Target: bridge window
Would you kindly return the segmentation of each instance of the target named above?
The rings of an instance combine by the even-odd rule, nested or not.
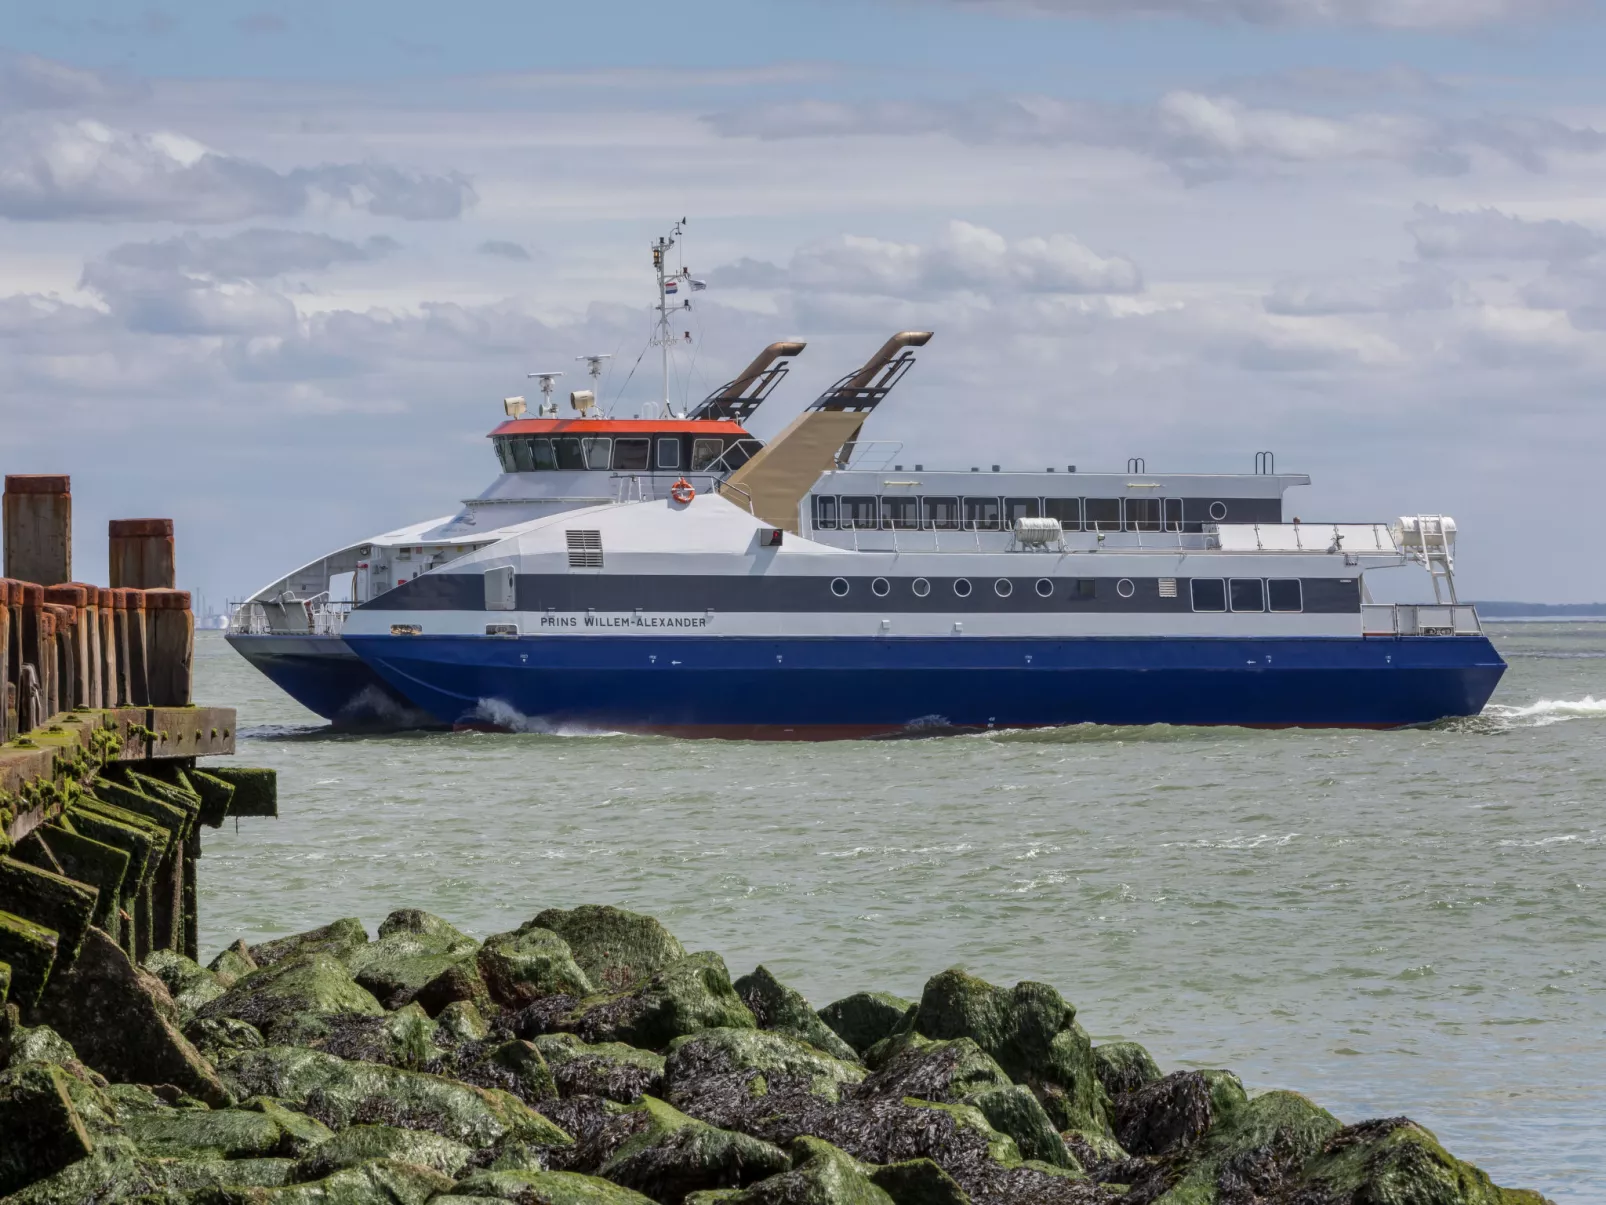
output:
[[[1227,608],[1226,586],[1223,579],[1191,579],[1191,593],[1193,610],[1197,612],[1224,612]]]
[[[691,469],[695,472],[704,470],[719,460],[723,452],[723,442],[716,438],[699,438],[693,440],[692,447]]]
[[[1030,518],[1042,517],[1042,510],[1040,500],[1036,498],[1005,498],[1004,503],[1004,516],[1006,526],[1013,527],[1015,520],[1025,517]]]
[[[1121,531],[1121,499],[1110,499],[1087,498],[1082,500],[1087,530],[1098,531]]]
[[[915,529],[919,527],[919,514],[918,499],[911,496],[883,497],[881,501],[881,526],[885,529]]]
[[[1266,609],[1265,586],[1262,579],[1230,579],[1230,594],[1232,610],[1236,612],[1261,612]]]
[[[556,466],[560,471],[585,470],[585,462],[580,439],[576,437],[565,437],[552,440],[551,443],[556,456]]]
[[[922,499],[923,521],[925,528],[935,530],[956,530],[959,526],[959,503],[957,497],[927,497]]]
[[[1064,531],[1078,531],[1082,530],[1081,503],[1080,498],[1046,498],[1044,502],[1044,517],[1057,519]]]
[[[614,470],[629,471],[645,470],[649,467],[650,451],[650,441],[644,438],[638,439],[628,439],[622,438],[615,441],[613,464]]]
[[[610,467],[612,447],[612,438],[594,437],[580,440],[587,469],[605,470]]]
[[[1179,532],[1183,530],[1183,504],[1181,498],[1168,498],[1163,500],[1164,508],[1164,523],[1166,531]]]
[[[1000,506],[999,499],[995,497],[965,497],[964,502],[964,526],[966,530],[983,531],[1000,530]]]
[[[656,456],[658,468],[671,470],[678,469],[680,465],[680,440],[676,437],[660,437],[657,441]]]
[[[877,499],[872,496],[842,496],[841,501],[841,524],[844,529],[870,530],[877,528]]]
[[[1153,497],[1134,498],[1130,497],[1125,500],[1126,523],[1128,530],[1145,531],[1159,531],[1161,527],[1161,499]]]
[[[1266,584],[1270,611],[1286,613],[1302,611],[1302,585],[1300,579],[1270,579]]]
[[[816,496],[814,500],[814,525],[816,529],[825,530],[835,530],[838,525],[838,499],[833,496]]]

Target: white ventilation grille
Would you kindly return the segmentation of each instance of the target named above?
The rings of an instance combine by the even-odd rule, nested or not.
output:
[[[1176,598],[1178,595],[1176,578],[1159,578],[1159,596],[1162,598]]]
[[[600,530],[582,530],[568,529],[566,533],[569,564],[570,568],[603,568],[603,555]]]

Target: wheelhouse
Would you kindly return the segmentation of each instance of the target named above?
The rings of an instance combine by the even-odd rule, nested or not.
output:
[[[667,420],[555,419],[511,419],[490,434],[504,473],[533,473],[553,471],[664,472],[726,473],[746,463],[762,445],[738,423],[725,420]]]

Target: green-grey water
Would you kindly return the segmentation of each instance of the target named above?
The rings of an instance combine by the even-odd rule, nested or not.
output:
[[[207,833],[201,876],[202,953],[356,914],[372,926],[395,906],[422,906],[481,936],[520,924],[545,907],[605,901],[658,915],[691,947],[719,950],[736,975],[761,961],[820,1003],[864,987],[916,995],[927,976],[953,964],[1005,984],[1029,977],[1057,985],[1096,1040],[1140,1039],[1165,1066],[1232,1067],[1253,1088],[1296,1087],[1347,1120],[1406,1113],[1507,1185],[1535,1187],[1568,1204],[1606,1200],[1606,916],[1602,896],[1602,802],[1606,794],[1606,624],[1507,624],[1494,636],[1511,669],[1484,716],[1424,730],[1381,732],[1082,728],[908,741],[777,745],[585,734],[334,736],[231,652],[217,633],[200,634],[196,665],[198,699],[239,708],[240,761],[279,769],[281,817]]]

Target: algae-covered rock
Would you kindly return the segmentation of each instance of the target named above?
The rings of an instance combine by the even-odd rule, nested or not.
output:
[[[596,994],[599,989],[581,968],[566,941],[557,933],[533,922],[515,931],[491,936],[482,944],[477,957],[478,971],[489,995],[498,1005],[517,1010],[549,996],[569,996],[581,998]]]
[[[747,1135],[724,1130],[689,1117],[661,1101],[645,1096],[640,1103],[613,1116],[587,1143],[587,1151],[601,1162],[587,1170],[660,1201],[675,1205],[689,1193],[707,1189],[742,1186],[788,1168],[788,1158],[778,1147]]]
[[[319,1145],[296,1163],[291,1178],[297,1182],[320,1180],[339,1170],[383,1159],[423,1166],[449,1177],[456,1177],[467,1164],[472,1153],[469,1147],[434,1133],[379,1125],[354,1125]]]
[[[211,1198],[227,1205],[424,1205],[453,1188],[451,1179],[426,1167],[392,1160],[376,1160],[339,1170],[320,1180],[264,1189],[230,1189]]]
[[[245,1050],[259,1049],[267,1044],[261,1032],[247,1022],[226,1018],[196,1018],[184,1027],[183,1034],[203,1056],[215,1065]]]
[[[1012,1080],[1036,1092],[1058,1129],[1108,1132],[1107,1098],[1095,1074],[1090,1040],[1075,1022],[1075,1009],[1050,986],[1027,981],[1006,990],[954,969],[935,976],[925,985],[914,1028],[924,1036],[939,1039],[971,1038],[1005,1070]]]
[[[872,1170],[828,1142],[803,1136],[791,1146],[791,1169],[737,1192],[701,1193],[688,1199],[688,1205],[849,1205],[895,1205],[892,1197],[871,1179]]]
[[[440,1055],[423,1068],[431,1073],[484,1088],[501,1089],[530,1105],[557,1098],[558,1092],[554,1078],[542,1054],[532,1042],[517,1039],[506,1041],[490,1038],[485,1040],[463,1043]]]
[[[233,944],[218,954],[206,969],[212,973],[217,983],[226,989],[245,976],[258,969],[259,965],[253,958],[245,942],[237,939]]]
[[[264,1096],[256,1096],[243,1101],[238,1108],[263,1113],[278,1126],[281,1138],[277,1148],[280,1154],[298,1158],[332,1138],[334,1132],[316,1119],[286,1107],[279,1102]]]
[[[159,1160],[138,1156],[130,1143],[108,1143],[92,1157],[82,1159],[6,1198],[6,1205],[110,1205],[127,1201],[145,1205],[212,1205],[216,1202],[241,1199],[230,1194],[236,1189],[279,1186],[287,1183],[292,1161],[285,1159],[190,1160],[186,1161]]]
[[[259,968],[265,968],[291,957],[321,952],[342,960],[369,941],[368,936],[359,919],[344,918],[315,929],[274,939],[248,948],[248,956]]]
[[[1343,1127],[1333,1116],[1295,1092],[1275,1091],[1256,1097],[1228,1114],[1198,1141],[1156,1164],[1148,1179],[1132,1186],[1137,1200],[1175,1205],[1227,1205],[1246,1199],[1273,1198],[1293,1183],[1301,1168]]]
[[[882,1166],[868,1167],[871,1181],[891,1197],[895,1205],[973,1205],[961,1186],[931,1159],[915,1159]]]
[[[223,1074],[239,1094],[272,1096],[297,1107],[338,1131],[354,1124],[380,1123],[408,1129],[428,1130],[476,1149],[487,1148],[509,1138],[546,1146],[567,1146],[571,1139],[560,1129],[505,1091],[478,1088],[436,1076],[377,1064],[344,1061],[319,1051],[295,1047],[270,1047],[241,1054],[224,1066]]]
[[[126,953],[99,928],[88,929],[77,959],[70,970],[53,975],[38,1003],[36,1014],[69,1041],[83,1062],[110,1079],[134,1083],[171,1084],[212,1105],[227,1105],[229,1100],[211,1065],[177,1029],[177,1010],[164,984],[155,976],[134,966]]]
[[[1094,1046],[1093,1051],[1094,1072],[1111,1100],[1127,1092],[1135,1091],[1161,1078],[1162,1073],[1145,1048],[1136,1042],[1118,1041]]]
[[[865,1073],[860,1067],[834,1058],[797,1039],[765,1030],[715,1029],[680,1038],[670,1045],[664,1068],[664,1093],[669,1102],[700,1117],[738,1106],[743,1098],[766,1096],[772,1093],[803,1092],[833,1103],[840,1099],[844,1088],[861,1083]]]
[[[479,944],[441,918],[413,908],[392,912],[380,926],[376,941],[354,947],[344,958],[357,982],[390,1009],[400,1008],[412,999],[419,989],[453,965],[472,958]]]
[[[157,976],[166,987],[178,1012],[181,1026],[189,1021],[201,1006],[224,994],[224,989],[212,974],[182,954],[169,950],[159,950],[150,954],[143,963],[144,968]]]
[[[167,1109],[128,1116],[123,1123],[123,1132],[143,1154],[151,1157],[183,1159],[224,1159],[281,1154],[281,1129],[272,1118],[259,1111],[243,1110]]]
[[[619,1043],[587,1044],[571,1033],[538,1035],[533,1041],[551,1070],[559,1094],[564,1097],[595,1096],[628,1104],[637,1102],[644,1094],[662,1095],[664,1056]]]
[[[1304,1166],[1298,1180],[1305,1199],[1333,1205],[1544,1205],[1545,1199],[1537,1192],[1499,1188],[1479,1169],[1448,1154],[1430,1131],[1403,1117],[1367,1121],[1341,1129],[1327,1139],[1318,1155]]]
[[[751,1013],[735,994],[723,961],[714,953],[702,952],[676,959],[625,993],[582,1001],[565,1013],[554,1015],[543,1000],[518,1014],[515,1031],[526,1037],[543,1032],[573,1032],[589,1043],[616,1042],[653,1050],[662,1050],[678,1037],[714,1028],[756,1028]]]
[[[1189,1071],[1172,1073],[1117,1098],[1113,1104],[1115,1135],[1122,1147],[1133,1155],[1156,1156],[1173,1153],[1199,1140],[1216,1122],[1247,1103],[1248,1097],[1237,1077],[1226,1071]]]
[[[410,1003],[395,1011],[377,1015],[349,1013],[322,1019],[323,1036],[302,1043],[322,1049],[343,1059],[381,1063],[418,1070],[441,1054],[442,1046],[437,1043],[438,1026],[417,1003]]]
[[[818,1011],[820,1019],[861,1057],[872,1047],[912,1023],[912,1011],[916,1009],[915,1003],[887,993],[877,992],[859,992],[827,1005]]]
[[[549,909],[540,913],[528,924],[555,932],[569,947],[576,962],[599,992],[623,992],[648,976],[661,972],[687,953],[680,943],[657,919],[610,906],[584,905],[570,910]]]
[[[471,1001],[454,1001],[441,1011],[435,1019],[437,1032],[436,1045],[443,1045],[447,1043],[484,1040],[489,1034],[490,1026],[478,1009]]]
[[[272,960],[261,969],[240,979],[220,997],[203,1006],[196,1015],[204,1019],[233,1018],[255,1026],[271,1044],[316,1041],[329,1035],[329,1019],[351,1014],[381,1017],[386,1011],[370,993],[356,983],[346,965],[332,954],[316,950]]]
[[[482,978],[476,958],[453,961],[413,994],[412,1001],[422,1008],[432,1017],[437,1017],[447,1008],[456,1003],[471,1003],[479,1013],[493,1012],[496,1007]]]
[[[48,1063],[24,1062],[0,1072],[0,1197],[51,1175],[88,1156],[93,1151],[93,1142],[71,1100],[67,1073]]]
[[[463,1198],[476,1198],[519,1205],[652,1205],[651,1199],[631,1190],[602,1179],[575,1173],[556,1171],[487,1171],[477,1173],[459,1182],[440,1200],[458,1202]]]
[[[841,1060],[855,1063],[859,1056],[857,1051],[833,1031],[819,1016],[800,993],[782,983],[765,967],[761,965],[751,973],[735,981],[733,988],[752,1013],[759,1027],[800,1039]]]

